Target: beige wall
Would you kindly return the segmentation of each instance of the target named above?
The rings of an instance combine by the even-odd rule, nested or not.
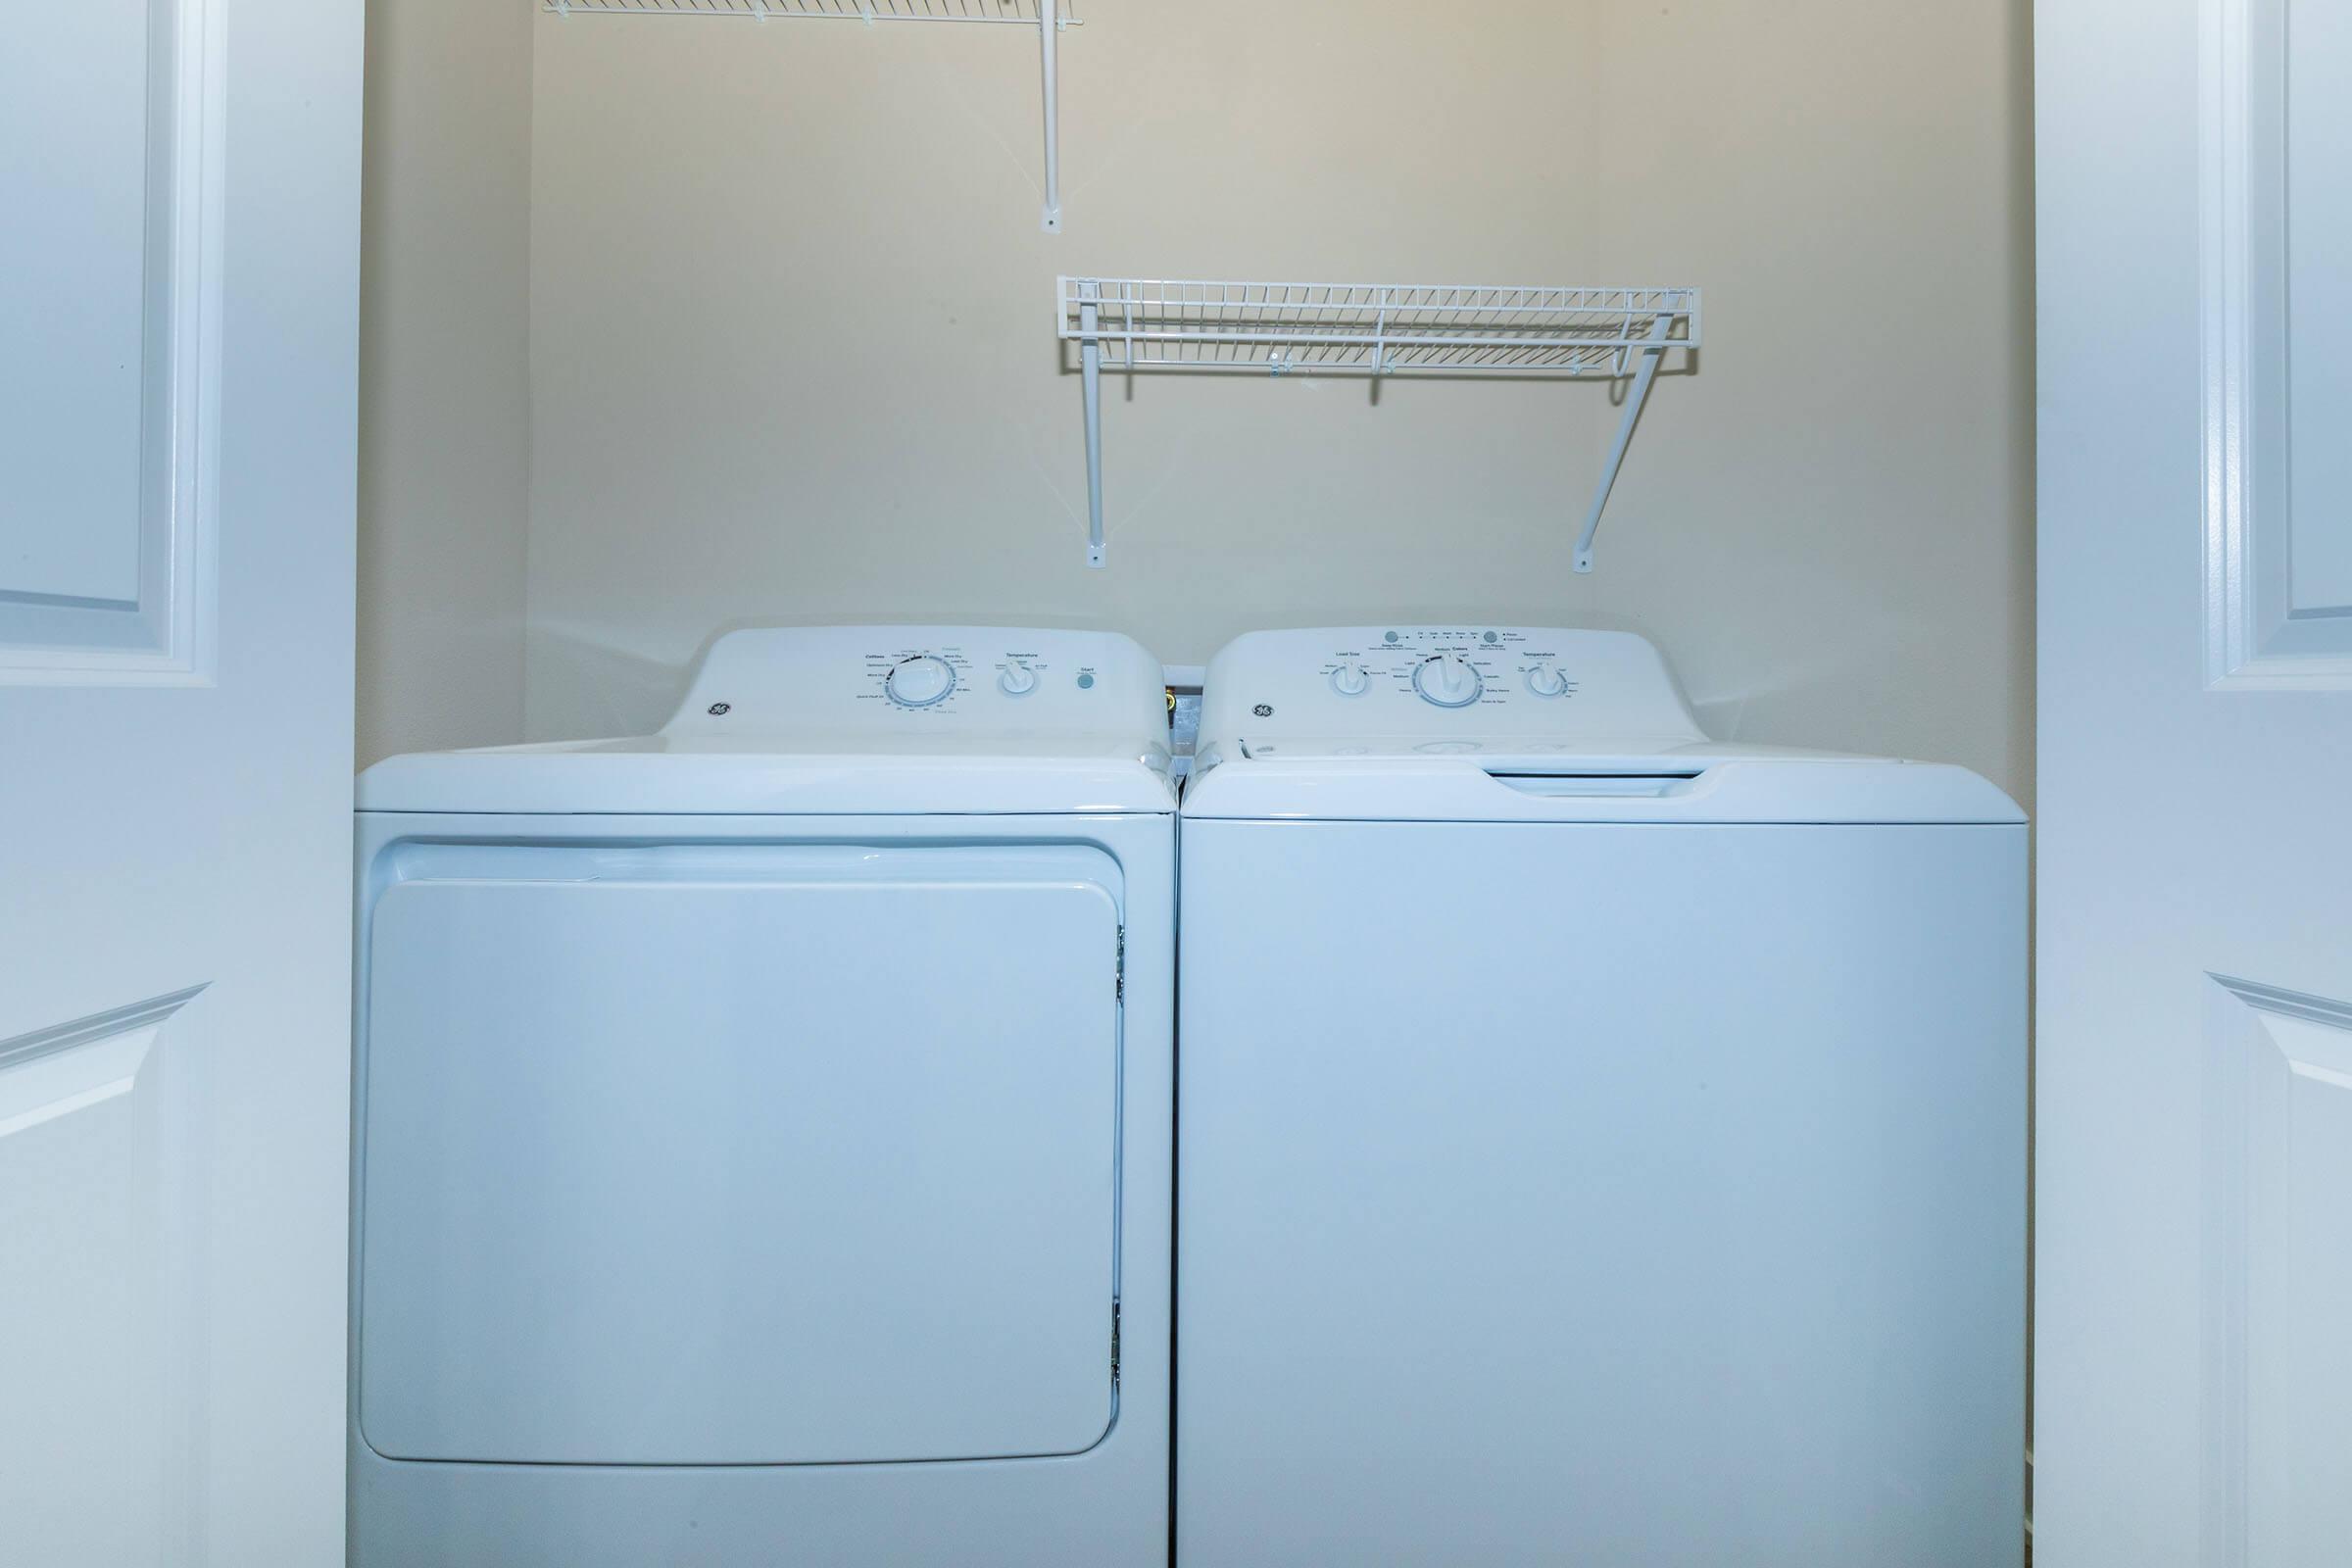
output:
[[[1023,29],[526,17],[533,45],[527,729],[538,737],[634,730],[659,722],[708,631],[733,619],[973,619],[1117,626],[1184,663],[1249,626],[1416,618],[1585,623],[1643,630],[1665,646],[1716,734],[1957,760],[2031,797],[2031,255],[2028,0],[1080,0],[1086,25],[1063,36],[1065,233],[1040,233],[1036,39]],[[1708,293],[1699,373],[1662,378],[1604,526],[1595,575],[1570,572],[1572,538],[1615,417],[1604,385],[1387,383],[1151,376],[1109,385],[1105,416],[1110,568],[1085,568],[1080,398],[1052,334],[1052,278],[1056,272],[1334,280],[1699,283]],[[500,59],[529,0],[499,0]],[[436,688],[414,639],[401,681]],[[447,470],[448,453],[422,442],[405,462]],[[396,526],[430,533],[444,514],[425,509]]]
[[[523,0],[370,0],[368,26],[360,485],[359,762],[397,751],[512,740],[522,730],[524,568],[528,511],[528,229],[532,15]]]

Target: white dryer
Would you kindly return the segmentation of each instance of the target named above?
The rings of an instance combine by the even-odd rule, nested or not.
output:
[[[662,1565],[1160,1565],[1167,1559],[1174,833],[1162,668],[1128,638],[1067,631],[881,627],[733,631],[710,646],[676,717],[653,737],[395,758],[360,783],[350,1516],[354,1563],[617,1568]]]
[[[2026,1284],[2026,827],[1999,790],[1956,767],[1707,743],[1652,647],[1630,634],[1494,627],[1378,627],[1251,634],[1207,667],[1199,765],[1182,809],[1177,1549],[1186,1568],[1609,1564],[1609,1568],[1980,1568],[2021,1556]]]

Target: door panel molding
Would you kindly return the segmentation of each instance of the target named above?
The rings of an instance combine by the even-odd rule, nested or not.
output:
[[[2324,1560],[2324,1542],[2352,1525],[2352,1502],[2327,1478],[2352,1429],[2352,1355],[2337,1325],[2352,1299],[2352,1214],[2341,1200],[2352,1168],[2352,1004],[2214,974],[2206,1006],[2203,1281],[2205,1503],[2201,1562],[2208,1568]]]
[[[0,1139],[131,1091],[164,1023],[206,989],[200,985],[0,1041]]]
[[[0,1229],[30,1266],[0,1273],[0,1342],[16,1350],[5,1370],[10,1397],[40,1417],[0,1428],[0,1531],[16,1560],[64,1563],[205,1561],[206,1380],[215,1314],[206,1274],[212,1250],[210,1107],[214,1100],[211,1024],[188,1005],[211,988],[199,985],[0,1041]],[[91,1508],[91,1477],[105,1477],[111,1507]]]
[[[225,79],[224,0],[149,0],[148,24],[146,200],[142,359],[138,452],[137,598],[118,600],[12,590],[0,584],[0,684],[209,685],[211,656],[208,626],[214,602],[223,174],[221,153]],[[58,528],[92,527],[91,517],[58,517]]]
[[[2200,53],[2201,287],[2203,298],[2203,472],[2207,685],[2226,690],[2352,689],[2352,605],[2297,605],[2292,541],[2290,330],[2288,49],[2289,0],[2202,0]]]

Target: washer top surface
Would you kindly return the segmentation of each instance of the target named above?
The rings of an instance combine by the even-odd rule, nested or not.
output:
[[[360,775],[357,799],[361,811],[605,814],[953,814],[1173,811],[1163,668],[1137,643],[1119,634],[1082,631],[910,625],[737,629],[707,645],[678,711],[654,735],[407,755],[381,760]]]
[[[1890,759],[1709,741],[1654,646],[1634,634],[1564,628],[1372,626],[1255,632],[1233,641],[1206,668],[1200,741],[1183,811],[1190,818],[1492,821],[1630,821],[1745,823],[2023,822],[2024,812],[1994,786],[1962,767]]]

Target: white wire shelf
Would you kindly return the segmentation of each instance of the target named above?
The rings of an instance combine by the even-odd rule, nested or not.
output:
[[[1366,376],[1633,378],[1617,432],[1578,540],[1574,569],[1591,572],[1598,524],[1658,368],[1669,349],[1696,350],[1701,342],[1700,290],[1681,287],[1625,288],[1364,284],[1062,277],[1056,281],[1056,329],[1060,340],[1079,344],[1085,405],[1089,492],[1089,565],[1104,564],[1100,379],[1102,370]]]
[[[875,22],[949,22],[1037,25],[1047,0],[543,0],[543,10],[560,15],[697,16],[761,20],[804,18]],[[1059,0],[1057,22],[1064,27],[1080,24],[1073,0]]]
[[[1699,292],[1682,288],[1569,288],[1194,281],[1059,278],[1058,330],[1063,340],[1100,343],[1102,368],[1226,371],[1250,373],[1622,376],[1633,372],[1633,358],[1655,347],[1659,322],[1666,321],[1672,347],[1699,345]]]
[[[542,10],[557,17],[616,16],[659,18],[712,18],[759,21],[826,20],[877,23],[928,23],[1025,25],[1038,31],[1043,80],[1045,159],[1043,226],[1047,232],[1060,232],[1061,217],[1058,177],[1057,33],[1080,23],[1075,0],[541,0]]]

